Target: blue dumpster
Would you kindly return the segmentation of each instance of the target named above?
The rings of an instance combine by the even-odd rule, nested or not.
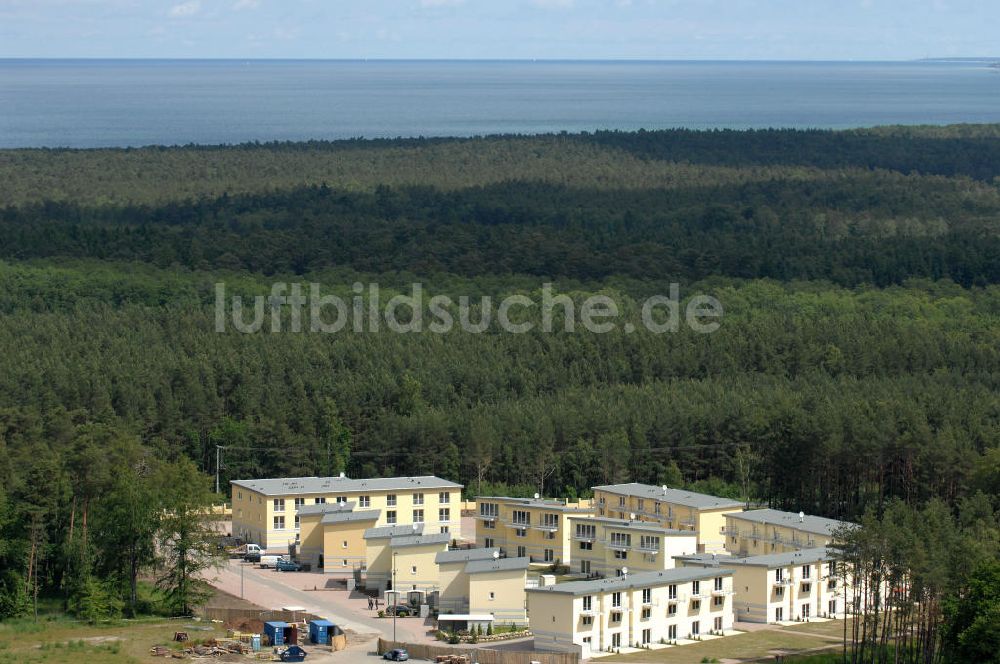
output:
[[[321,619],[309,621],[309,638],[311,643],[321,645],[329,645],[330,639],[331,628],[335,626],[330,621]]]
[[[274,646],[279,646],[285,644],[286,640],[286,633],[289,628],[288,623],[281,621],[264,622],[264,633],[268,644]]]

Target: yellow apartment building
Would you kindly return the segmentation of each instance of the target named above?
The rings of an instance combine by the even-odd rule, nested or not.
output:
[[[456,565],[456,558],[448,558],[446,554],[438,554],[439,567],[442,577],[442,584],[439,597],[439,624],[444,629],[468,629],[477,625],[484,629],[491,625],[527,625],[527,620],[525,591],[529,561],[526,557],[509,558],[480,557],[461,563],[462,569],[451,571],[448,586],[444,585],[445,569]],[[450,609],[445,611],[446,604]]]
[[[452,614],[467,613],[469,608],[468,581],[465,571],[466,564],[472,561],[485,560],[492,560],[500,554],[498,548],[473,548],[450,550],[438,553],[435,558],[439,572],[439,591],[438,606],[440,613]]]
[[[453,539],[461,539],[461,493],[462,485],[433,476],[362,479],[352,479],[341,476],[237,480],[231,481],[233,534],[260,545],[263,549],[283,549],[301,538],[299,509],[305,506],[335,503],[354,503],[359,510],[380,510],[377,526],[420,524],[429,532],[450,534]]]
[[[380,515],[379,510],[354,510],[355,503],[333,503],[331,504],[307,505],[299,508],[300,527],[299,561],[310,563],[314,569],[330,574],[349,576],[366,565],[366,547],[363,533],[375,525]]]
[[[659,487],[637,483],[593,486],[595,504],[597,516],[625,519],[636,519],[658,523],[662,528],[693,531],[697,532],[699,552],[723,552],[725,544],[725,515],[743,510],[743,504],[739,501],[663,486]]]
[[[725,633],[733,628],[733,571],[728,569],[677,568],[669,570],[631,574],[621,577],[562,583],[527,590],[529,620],[535,646],[539,650],[575,652],[588,659],[592,653],[632,646],[679,641],[710,633]]]
[[[758,509],[727,514],[725,527],[726,549],[732,554],[743,557],[801,550],[826,546],[834,540],[834,533],[840,528],[851,524],[838,520],[771,509]]]
[[[528,557],[532,563],[552,564],[556,563],[569,564],[571,553],[570,529],[566,519],[572,516],[594,515],[593,508],[551,499],[498,497],[476,497],[476,543],[479,548],[499,548],[508,557]]]
[[[619,576],[623,568],[627,568],[633,573],[671,569],[675,567],[674,556],[698,553],[697,533],[689,530],[664,529],[657,524],[647,521],[613,519],[605,517],[570,517],[572,548],[571,558],[573,571],[583,574],[604,577]]]
[[[843,575],[832,552],[824,547],[784,553],[744,557],[720,556],[712,559],[707,555],[678,558],[678,563],[684,566],[731,569],[733,573],[734,609],[737,620],[764,623],[778,623],[808,620],[812,618],[843,618],[851,597],[850,576]]]
[[[395,590],[401,594],[406,592],[409,597],[420,596],[423,603],[427,595],[438,590],[440,581],[435,557],[439,552],[447,551],[450,540],[450,533],[423,533],[410,526],[388,526],[373,528],[365,531],[364,538],[366,545],[366,565],[365,588],[380,591]],[[395,574],[395,585],[392,580]]]

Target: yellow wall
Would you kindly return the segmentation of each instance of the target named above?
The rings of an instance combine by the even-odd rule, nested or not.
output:
[[[363,536],[366,529],[373,526],[374,520],[367,521],[348,521],[337,523],[329,523],[324,526],[324,572],[338,574],[338,573],[349,574],[356,568],[366,565],[367,547]]]
[[[525,590],[526,570],[499,570],[465,575],[468,580],[469,614],[492,614],[494,618],[494,626],[512,623],[522,625],[527,623]],[[492,599],[489,593],[493,593]]]
[[[439,588],[438,564],[434,561],[437,553],[447,550],[447,543],[427,544],[394,548],[390,546],[391,538],[375,538],[366,540],[367,545],[366,562],[367,560],[366,587],[383,591],[391,585],[393,562],[395,557],[397,589],[402,591],[413,590],[433,591]]]
[[[671,569],[675,567],[674,556],[697,553],[698,539],[695,533],[683,534],[658,533],[640,528],[632,528],[625,524],[606,524],[596,519],[582,518],[573,518],[569,529],[572,549],[572,572],[598,574],[608,577],[615,577],[624,566],[632,573]],[[611,545],[612,532],[631,535],[631,546],[626,549]],[[577,524],[593,525],[595,534],[593,540],[577,537]],[[659,547],[655,552],[641,548],[642,536],[659,537]]]
[[[736,555],[745,556],[765,555],[772,553],[782,553],[825,546],[831,543],[832,538],[824,535],[806,532],[790,526],[755,523],[745,520],[729,517],[725,524],[725,548]]]
[[[532,563],[555,563],[570,564],[572,555],[570,531],[568,517],[593,512],[587,507],[582,512],[530,504],[499,498],[477,498],[476,519],[476,543],[478,547],[500,547],[508,557],[529,556]],[[500,517],[493,521],[480,518],[480,503],[498,504]],[[513,524],[514,511],[527,512],[531,524],[524,527]],[[556,527],[552,531],[541,528],[547,517],[556,519]],[[523,531],[524,537],[517,535],[519,530]],[[549,551],[551,560],[545,560]]]

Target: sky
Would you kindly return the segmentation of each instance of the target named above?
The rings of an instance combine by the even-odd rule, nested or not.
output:
[[[627,59],[905,60],[925,57],[1000,56],[1000,3],[993,0],[0,0],[0,57],[225,58],[266,58]]]

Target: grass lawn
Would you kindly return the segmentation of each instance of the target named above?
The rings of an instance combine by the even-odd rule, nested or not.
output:
[[[151,646],[158,644],[170,644],[174,631],[187,631],[193,641],[225,635],[220,625],[210,623],[154,618],[94,626],[78,623],[64,619],[40,619],[38,623],[25,619],[0,623],[0,664],[132,664],[146,662],[164,662],[164,658],[154,658],[148,653]]]
[[[654,650],[599,658],[594,662],[632,662],[636,663],[653,662],[661,664],[695,664],[701,662],[703,658],[718,659],[730,658],[735,659],[761,657],[776,649],[805,650],[839,642],[843,627],[841,620],[822,623],[811,623],[782,628],[755,631],[694,644],[659,650]]]

